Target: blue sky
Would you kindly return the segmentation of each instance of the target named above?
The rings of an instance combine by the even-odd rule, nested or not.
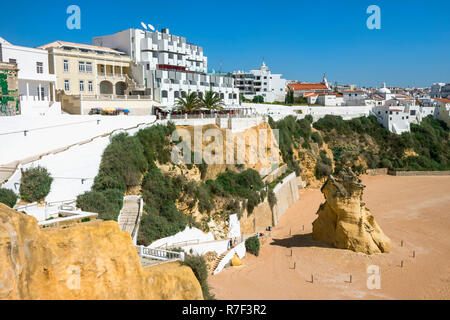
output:
[[[173,34],[187,37],[187,41],[203,46],[209,61],[209,68],[219,69],[221,59],[224,71],[247,70],[259,67],[263,58],[273,73],[282,73],[285,78],[306,81],[319,81],[325,71],[330,82],[354,83],[361,86],[379,86],[384,80],[389,85],[405,85],[426,86],[434,82],[450,82],[450,1],[442,0],[421,1],[417,0],[342,0],[338,1],[312,0],[256,1],[250,0],[208,1],[164,0],[128,1],[73,0],[35,1],[9,1],[7,13],[0,20],[0,36],[14,44],[29,46],[37,46],[57,40],[86,43],[91,43],[93,36],[109,34],[132,27],[140,27],[140,20],[152,24],[159,29],[167,26]],[[66,28],[66,9],[71,3],[81,7],[81,30],[70,30]],[[369,30],[366,26],[367,6],[377,4],[381,10],[381,30]]]

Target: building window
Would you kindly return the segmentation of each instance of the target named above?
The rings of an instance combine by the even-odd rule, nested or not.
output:
[[[69,65],[68,60],[64,60],[63,64],[64,68],[64,72],[68,72],[69,70]]]
[[[37,90],[38,96],[38,100],[40,101],[44,101],[45,94],[44,91],[45,88],[43,87],[38,87]]]
[[[150,64],[147,64],[146,67],[147,70],[150,70]]]
[[[79,81],[80,91],[84,91],[84,81]]]
[[[173,54],[171,53],[169,53],[168,57],[169,55],[169,59],[173,59]]]
[[[10,57],[9,62],[10,63],[17,63],[17,60],[15,59],[11,59]]]
[[[168,96],[168,92],[165,90],[164,89],[161,93],[162,98],[167,98]]]
[[[86,72],[88,73],[92,73],[92,63],[90,62],[86,62]]]
[[[81,73],[85,73],[85,62],[81,62],[80,60],[79,65],[79,72]]]
[[[177,56],[178,60],[182,60],[182,55],[179,55]]]
[[[89,81],[88,84],[88,91],[91,92],[93,91],[93,85],[92,81]]]
[[[70,91],[69,80],[64,80],[64,90],[66,91]]]
[[[43,64],[42,62],[38,62],[36,63],[37,69],[37,73],[41,73],[42,75],[43,71]]]

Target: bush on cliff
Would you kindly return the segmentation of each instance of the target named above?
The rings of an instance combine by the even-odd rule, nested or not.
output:
[[[215,299],[214,295],[210,291],[208,283],[208,272],[206,262],[202,256],[194,255],[185,255],[185,259],[182,264],[190,267],[193,271],[202,288],[203,298],[206,300],[213,300]]]
[[[142,193],[143,199],[146,204],[144,208],[145,213],[141,218],[138,236],[138,243],[144,245],[148,245],[155,240],[173,235],[183,230],[189,223],[188,217],[182,212],[177,209],[175,202],[179,198],[183,186],[177,179],[173,178],[166,174],[162,173],[160,169],[153,162],[150,169],[144,178],[142,184]]]
[[[162,164],[164,164],[170,161],[171,152],[169,139],[172,133],[175,129],[175,125],[171,121],[166,125],[156,125],[143,129],[139,130],[136,136],[138,138],[144,149],[144,154],[149,164],[157,161]]]
[[[13,208],[17,201],[18,197],[12,190],[0,188],[0,203],[4,203],[5,204],[11,208]]]
[[[123,193],[121,190],[113,189],[109,189],[101,191],[88,191],[81,195],[77,196],[77,207],[84,211],[98,213],[100,219],[117,221],[118,216],[123,205]]]
[[[247,239],[246,239],[245,243],[246,251],[256,256],[260,255],[259,254],[260,246],[260,242],[258,237],[254,236]]]
[[[19,190],[21,199],[30,202],[40,201],[44,199],[50,193],[51,186],[53,179],[47,169],[39,166],[37,167],[28,169],[22,172],[21,182]]]
[[[328,115],[314,123],[314,128],[321,131],[324,135],[324,139],[334,151],[335,155],[336,167],[352,166],[356,159],[360,156],[364,158],[370,168],[385,167],[400,170],[450,170],[450,155],[449,128],[441,121],[435,120],[432,115],[425,117],[419,125],[410,124],[410,132],[406,132],[399,135],[390,132],[381,126],[373,116],[344,120],[338,116]],[[368,145],[368,140],[375,144],[370,150],[366,150]],[[356,149],[349,148],[348,145],[355,145]],[[407,151],[413,151],[413,153],[407,155]]]
[[[96,187],[100,189],[106,188],[105,184],[111,184],[123,186],[136,186],[140,184],[142,174],[148,169],[148,163],[144,154],[144,149],[137,137],[128,135],[128,133],[121,133],[111,137],[111,142],[106,148],[103,153],[99,171],[100,178],[98,179]],[[108,180],[105,176],[112,177]],[[112,179],[116,180],[113,184]]]

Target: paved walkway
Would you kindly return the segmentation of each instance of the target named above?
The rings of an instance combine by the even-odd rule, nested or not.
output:
[[[129,232],[133,236],[132,234],[138,220],[140,202],[139,198],[130,197],[130,198],[125,197],[123,207],[119,219],[118,223],[121,230]]]

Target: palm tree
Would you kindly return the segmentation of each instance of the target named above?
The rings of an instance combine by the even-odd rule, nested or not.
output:
[[[204,98],[200,98],[200,101],[201,107],[211,110],[216,110],[221,111],[223,110],[223,106],[225,105],[222,98],[221,99],[218,93],[211,90],[210,90],[206,92],[205,91],[205,96]]]
[[[184,98],[178,98],[176,102],[176,106],[178,110],[183,110],[188,113],[196,110],[200,109],[201,102],[198,97],[196,92],[191,92]]]

